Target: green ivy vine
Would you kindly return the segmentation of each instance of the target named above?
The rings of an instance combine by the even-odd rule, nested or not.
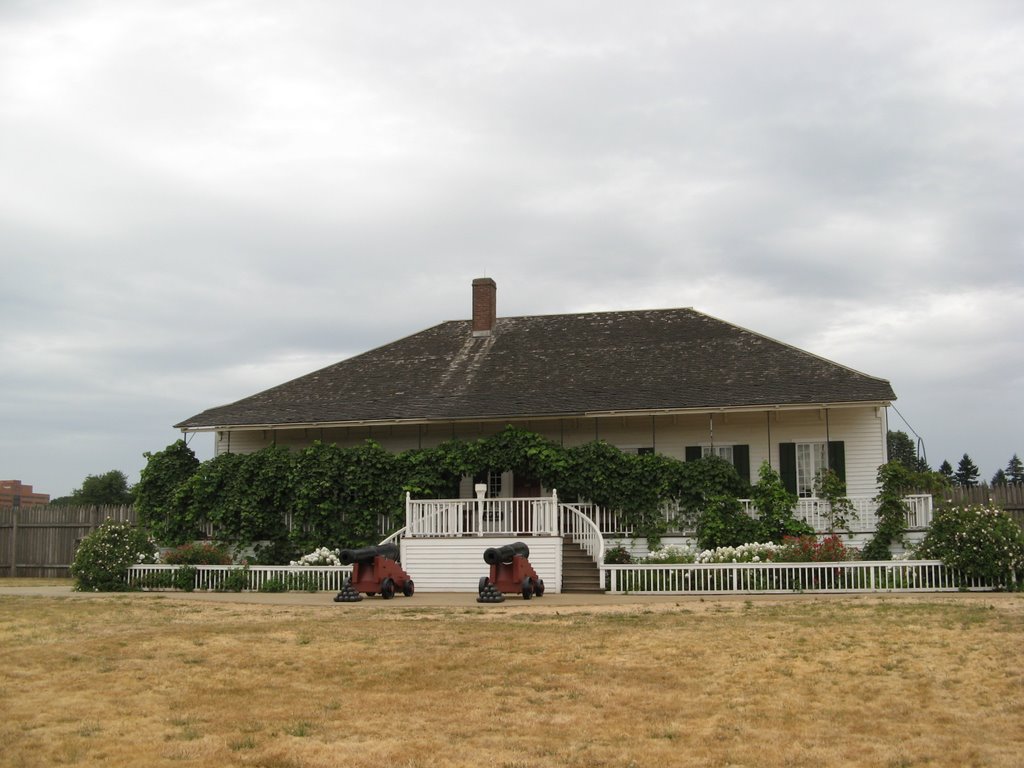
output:
[[[321,546],[340,547],[361,546],[379,541],[379,516],[392,520],[394,529],[402,524],[406,491],[418,498],[454,498],[461,478],[489,471],[511,471],[556,489],[565,501],[587,500],[618,511],[636,535],[655,543],[669,527],[662,510],[666,502],[678,503],[683,524],[691,524],[710,498],[728,495],[739,497],[750,490],[729,462],[713,456],[686,463],[660,454],[629,455],[602,440],[567,448],[534,433],[510,426],[493,436],[473,441],[448,441],[435,448],[391,453],[372,441],[350,448],[317,442],[296,452],[273,446],[251,454],[222,454],[201,464],[181,440],[161,452],[150,454],[138,487],[139,520],[163,543],[174,546],[201,537],[211,528],[216,539],[241,547],[268,541],[277,558]]]
[[[914,475],[899,461],[893,460],[879,467],[877,475],[880,490],[875,500],[878,504],[876,533],[863,549],[862,556],[864,560],[889,560],[891,556],[891,546],[896,543],[905,543],[907,507],[904,497],[914,486]]]

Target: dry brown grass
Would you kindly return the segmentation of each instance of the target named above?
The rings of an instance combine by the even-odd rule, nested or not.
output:
[[[61,586],[72,587],[75,581],[70,578],[34,578],[12,577],[0,577],[0,588],[14,588],[19,587],[28,588],[42,586]]]
[[[521,603],[470,609],[418,608],[404,603],[345,605],[302,607],[197,602],[136,595],[88,598],[0,597],[0,764],[11,767],[52,765],[315,766],[743,766],[1021,766],[1024,762],[1024,596],[1000,595],[889,600],[836,598],[803,602],[712,600],[567,612]]]

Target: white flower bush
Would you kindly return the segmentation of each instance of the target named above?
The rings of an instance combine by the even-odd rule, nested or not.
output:
[[[671,545],[654,550],[642,561],[648,564],[693,563],[702,564],[760,562],[778,561],[780,554],[784,549],[783,545],[770,542],[762,543],[754,542],[733,547],[729,546],[700,551],[691,546]]]
[[[702,564],[721,563],[735,563],[776,561],[783,549],[782,545],[769,542],[762,543],[754,542],[732,547],[719,547],[698,553],[694,562]]]
[[[325,547],[320,547],[311,552],[300,557],[299,560],[290,562],[290,566],[340,566],[341,564],[339,557],[340,553],[340,549],[336,549],[332,550]]]
[[[1006,512],[990,505],[942,506],[937,511],[923,541],[916,551],[918,557],[941,559],[944,564],[959,571],[965,576],[1014,587],[1024,578],[1024,531]]]
[[[698,553],[697,549],[691,546],[671,545],[659,548],[650,552],[643,562],[651,564],[684,563],[693,563]]]
[[[71,575],[76,580],[75,589],[79,591],[124,591],[128,589],[127,576],[129,568],[134,564],[155,562],[157,558],[157,543],[141,528],[129,522],[115,522],[108,518],[105,522],[83,539],[76,551],[71,568]]]

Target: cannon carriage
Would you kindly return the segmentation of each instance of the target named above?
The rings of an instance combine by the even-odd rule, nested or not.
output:
[[[544,595],[544,583],[529,562],[529,546],[523,542],[515,542],[511,544],[485,549],[483,556],[484,562],[490,566],[490,574],[481,578],[478,584],[478,602],[503,602],[505,593],[521,594],[524,600],[530,600],[533,596],[540,597]]]
[[[370,598],[379,593],[382,599],[389,600],[399,591],[406,597],[411,597],[414,593],[414,582],[398,563],[399,547],[395,543],[356,549],[344,549],[338,554],[342,565],[349,565],[353,567],[352,574],[334,600],[338,602],[356,602],[363,599],[362,593]]]

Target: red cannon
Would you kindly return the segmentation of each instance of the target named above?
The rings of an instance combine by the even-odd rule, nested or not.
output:
[[[395,544],[386,544],[358,549],[344,549],[338,554],[342,565],[353,565],[351,577],[346,580],[341,592],[334,598],[334,602],[356,602],[363,599],[361,593],[371,597],[379,592],[384,600],[392,599],[397,591],[401,591],[404,596],[409,597],[414,593],[414,582],[397,562],[399,555],[399,547]]]
[[[481,578],[478,585],[478,602],[504,602],[504,593],[521,593],[523,598],[527,600],[534,596],[541,597],[544,593],[544,582],[539,577],[529,562],[529,547],[523,542],[516,542],[505,546],[486,549],[483,555],[484,562],[490,565],[490,576]]]

